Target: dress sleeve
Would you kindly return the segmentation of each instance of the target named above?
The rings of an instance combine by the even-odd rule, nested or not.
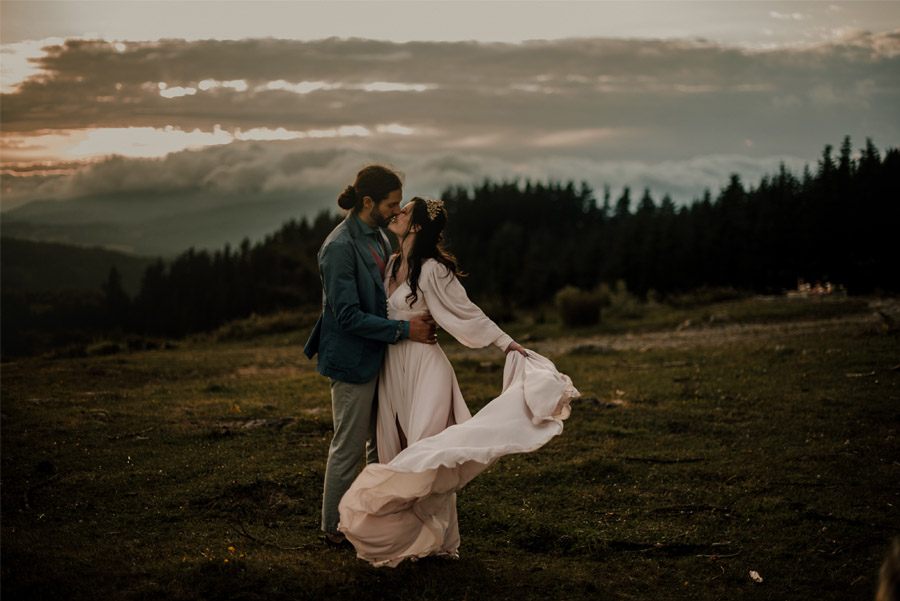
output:
[[[493,344],[503,352],[513,340],[485,315],[483,311],[469,299],[464,288],[455,275],[449,269],[433,260],[429,260],[423,263],[419,283],[419,287],[423,295],[430,313],[440,327],[444,329],[465,346],[472,348],[480,348]]]

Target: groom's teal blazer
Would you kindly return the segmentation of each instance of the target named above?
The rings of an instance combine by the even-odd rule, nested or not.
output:
[[[317,371],[321,374],[339,381],[351,383],[362,383],[370,381],[377,375],[383,360],[386,344],[409,336],[409,322],[387,319],[387,299],[381,275],[372,253],[373,246],[383,234],[380,230],[369,227],[352,213],[327,236],[318,254],[318,263],[323,289],[323,310],[304,348],[304,352],[310,359],[318,353]]]

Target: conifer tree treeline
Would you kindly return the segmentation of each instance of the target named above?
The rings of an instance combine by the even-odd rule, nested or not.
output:
[[[798,279],[829,281],[846,286],[851,293],[900,292],[900,273],[895,264],[897,228],[900,224],[900,151],[891,148],[882,156],[870,140],[856,158],[848,137],[834,158],[832,146],[826,146],[814,171],[807,168],[799,179],[784,167],[748,189],[736,174],[714,199],[709,192],[688,206],[677,207],[667,195],[657,201],[646,189],[636,201],[627,187],[614,200],[608,187],[600,200],[586,183],[486,182],[472,189],[450,188],[442,195],[450,212],[447,243],[469,275],[465,287],[480,302],[494,301],[507,308],[534,306],[547,301],[566,284],[588,289],[602,282],[625,281],[629,289],[644,296],[651,289],[662,295],[708,286],[726,286],[755,292],[776,292],[795,287]],[[109,312],[121,318],[126,330],[172,336],[210,329],[231,319],[293,307],[318,305],[322,298],[316,256],[322,241],[341,218],[323,212],[314,221],[291,221],[261,242],[210,253],[191,249],[167,265],[160,261],[146,270],[139,294],[127,308],[114,273],[104,287]]]
[[[147,268],[142,280],[140,291],[133,301],[125,323],[126,329],[147,334],[178,336],[193,332],[209,330],[227,321],[255,313],[264,314],[287,308],[321,304],[321,289],[316,256],[322,241],[341,219],[326,212],[319,214],[311,223],[306,219],[289,221],[276,232],[253,246],[246,238],[237,250],[227,246],[222,250],[212,253],[190,249],[167,265],[161,260]],[[108,281],[106,292],[108,302],[119,293],[110,293]]]
[[[851,293],[900,292],[900,271],[896,264],[896,240],[900,219],[900,150],[889,149],[883,158],[870,140],[856,159],[846,138],[836,159],[830,146],[825,148],[814,172],[808,169],[799,179],[782,166],[776,174],[764,177],[755,188],[747,188],[735,174],[714,200],[708,192],[689,206],[677,208],[667,195],[657,202],[646,189],[635,204],[627,187],[614,201],[608,189],[599,203],[587,185],[486,182],[474,189],[454,188],[443,193],[449,211],[448,244],[470,275],[466,285],[479,299],[487,295],[524,307],[547,301],[565,284],[591,289],[601,282],[625,281],[629,289],[643,295],[652,289],[664,295],[710,285],[767,293],[795,288],[798,278],[844,285]]]

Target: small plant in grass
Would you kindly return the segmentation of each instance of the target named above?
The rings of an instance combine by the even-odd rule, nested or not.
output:
[[[606,306],[608,307],[603,314],[626,319],[636,319],[641,317],[645,314],[646,306],[637,297],[628,291],[626,283],[621,279],[616,281],[614,288],[611,291],[607,284],[601,284],[598,288],[599,294],[607,296],[609,300]]]
[[[559,312],[563,324],[570,327],[574,327],[594,325],[600,322],[602,308],[609,305],[609,293],[600,288],[590,291],[581,290],[573,286],[568,286],[558,291],[555,297],[555,304]]]

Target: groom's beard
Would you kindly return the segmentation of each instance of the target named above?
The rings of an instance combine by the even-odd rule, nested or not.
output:
[[[391,221],[393,216],[386,217],[382,215],[376,211],[372,211],[372,218],[376,225],[380,228],[387,228]]]

